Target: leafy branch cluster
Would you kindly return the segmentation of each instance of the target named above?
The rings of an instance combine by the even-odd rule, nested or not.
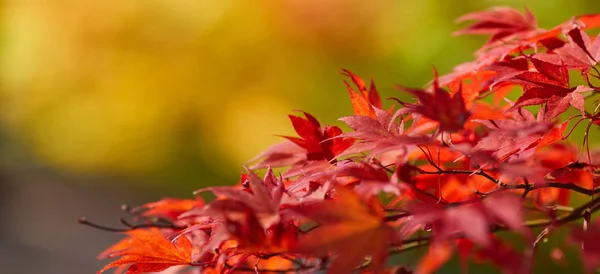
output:
[[[600,14],[575,17],[549,31],[539,28],[533,15],[527,10],[524,14],[509,8],[495,8],[462,16],[459,20],[475,22],[457,34],[485,34],[491,37],[477,53],[474,61],[457,66],[451,73],[441,76],[434,70],[433,82],[425,88],[396,87],[416,98],[413,103],[391,98],[392,106],[385,107],[372,80],[368,86],[363,79],[347,70],[343,70],[354,114],[339,119],[353,130],[344,133],[338,126],[322,126],[316,118],[306,112],[288,116],[298,136],[283,136],[286,140],[261,153],[243,173],[237,186],[204,188],[196,191],[196,199],[166,199],[125,210],[132,215],[132,222],[122,219],[125,229],[106,228],[81,218],[81,223],[105,230],[124,233],[127,237],[100,254],[99,258],[117,258],[98,273],[114,268],[127,273],[159,272],[168,269],[182,273],[283,272],[312,272],[325,270],[329,273],[371,272],[384,273],[433,273],[457,251],[463,263],[472,258],[487,260],[509,273],[528,273],[534,268],[533,256],[539,241],[551,235],[557,227],[580,220],[584,226],[573,226],[567,241],[580,247],[585,269],[591,271],[600,265],[600,221],[592,221],[592,213],[599,209],[600,151],[590,149],[589,131],[600,125],[600,104],[593,98],[599,91],[600,39],[585,32],[600,25]],[[388,256],[418,247],[427,248],[427,253],[410,265],[393,265]],[[497,235],[498,230],[520,234],[526,247],[520,251]],[[584,125],[586,132],[580,145],[568,140],[575,127]],[[587,197],[585,203],[571,208],[573,196]],[[572,85],[569,72],[581,74],[580,85]],[[206,203],[198,194],[211,192],[217,199]],[[285,168],[277,175],[272,168]],[[506,96],[517,98],[513,103]]]

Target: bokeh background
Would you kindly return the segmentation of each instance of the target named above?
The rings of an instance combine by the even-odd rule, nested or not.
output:
[[[286,116],[296,109],[308,111],[327,124],[336,124],[336,118],[352,113],[339,70],[345,67],[367,78],[374,78],[384,98],[396,95],[392,85],[421,86],[431,78],[432,65],[445,74],[455,65],[470,60],[473,52],[485,41],[480,37],[454,37],[450,34],[459,28],[453,21],[460,15],[498,5],[532,9],[541,26],[550,28],[578,14],[600,12],[598,0],[540,1],[356,0],[158,0],[132,1],[75,0],[0,0],[0,273],[94,273],[105,262],[97,262],[94,256],[116,240],[118,236],[78,225],[77,218],[84,215],[92,221],[119,227],[120,205],[124,203],[135,205],[168,196],[190,197],[193,190],[209,185],[234,184],[244,163],[269,145],[280,140],[274,134],[293,134]]]

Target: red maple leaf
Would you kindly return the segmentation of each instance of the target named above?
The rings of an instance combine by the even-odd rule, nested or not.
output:
[[[566,34],[569,39],[569,43],[557,49],[550,53],[542,53],[534,55],[539,59],[557,65],[563,64],[570,69],[581,69],[586,72],[593,68],[600,60],[600,42],[597,37],[593,40],[582,30],[576,27],[569,31]]]
[[[433,94],[425,90],[398,86],[399,89],[406,91],[416,96],[418,100],[418,104],[413,104],[403,103],[406,107],[422,115],[439,123],[440,129],[451,132],[461,130],[469,117],[470,113],[466,109],[461,87],[451,98],[449,93],[440,87],[438,80],[437,72],[434,68]]]
[[[222,220],[225,225],[220,227],[229,235],[228,240],[236,240],[236,247],[238,252],[253,253],[259,254],[289,252],[295,245],[297,241],[298,229],[292,222],[274,222],[265,227],[265,223],[261,220],[262,216],[256,214],[250,206],[238,202],[234,211],[232,206],[221,212],[223,215]],[[220,219],[222,217],[215,217]]]
[[[569,87],[569,76],[567,68],[564,64],[557,65],[532,57],[528,58],[533,65],[536,71],[525,71],[518,73],[511,77],[499,80],[499,82],[508,82],[523,85],[524,94],[520,96],[516,103],[506,111],[512,111],[523,106],[536,105],[547,103],[551,106],[546,108],[550,115],[545,120],[550,120],[567,110],[568,106],[571,105],[583,111],[583,97],[580,93],[592,90],[587,86]]]
[[[490,195],[492,196],[480,203],[474,203],[463,206],[448,208],[439,204],[421,204],[413,206],[410,210],[413,214],[413,218],[409,222],[408,226],[427,226],[431,227],[437,239],[444,240],[452,239],[462,234],[468,239],[483,247],[489,247],[492,243],[490,236],[491,228],[492,224],[499,223],[517,231],[525,232],[521,202],[518,196],[512,195]]]
[[[332,200],[326,200],[318,202],[306,203],[288,208],[290,210],[317,222],[319,226],[299,238],[298,244],[295,249],[296,252],[318,255],[326,255],[330,252],[336,253],[337,257],[333,260],[328,268],[328,273],[349,273],[356,267],[365,260],[365,256],[371,255],[372,267],[376,270],[382,269],[384,263],[387,257],[387,250],[388,242],[393,240],[393,229],[386,225],[383,218],[384,214],[381,207],[373,196],[368,202],[363,200],[351,190],[341,187],[336,189],[336,197]]]
[[[472,32],[458,32],[458,34],[493,34],[488,44],[476,52],[477,60],[456,66],[451,73],[442,77],[444,84],[460,78],[466,77],[473,72],[490,65],[504,58],[509,55],[526,51],[532,49],[537,52],[538,47],[544,47],[550,51],[557,49],[563,46],[565,42],[557,37],[565,29],[570,29],[575,25],[582,29],[588,29],[600,26],[600,14],[594,14],[578,16],[548,31],[537,30],[533,30],[534,25],[532,24],[528,27],[529,22],[534,22],[533,18],[527,20],[528,15],[522,16],[515,10],[510,11],[510,8],[500,8],[500,12],[494,10],[475,13],[471,16],[473,20],[481,21],[472,26],[477,28]],[[504,24],[496,25],[497,21],[508,21],[514,17],[523,17],[515,21],[522,27],[511,27],[511,22]],[[512,14],[505,17],[497,16],[503,12]],[[497,35],[506,37],[492,42]],[[528,32],[527,29],[533,29]]]
[[[227,216],[238,213],[246,215],[248,210],[257,215],[262,226],[267,228],[280,221],[279,208],[285,189],[283,182],[274,177],[270,168],[265,175],[264,179],[260,179],[253,171],[247,169],[247,185],[241,188],[224,186],[222,187],[210,187],[197,190],[195,193],[209,191],[216,195],[218,199],[202,208],[192,210],[187,214],[204,215],[216,217],[216,215]]]
[[[387,112],[376,108],[376,118],[359,115],[339,118],[355,131],[342,134],[338,137],[345,137],[358,140],[353,145],[338,156],[339,157],[357,153],[360,153],[371,150],[371,155],[379,154],[393,150],[399,150],[404,149],[408,146],[412,145],[429,143],[430,139],[422,134],[405,134],[404,121],[397,122],[396,118],[406,112],[409,109],[400,109],[393,116]]]
[[[214,193],[219,198],[202,208],[189,211],[187,216],[208,216],[225,224],[217,228],[213,228],[214,232],[221,237],[223,233],[228,234],[230,239],[236,239],[238,248],[242,248],[247,252],[284,252],[294,245],[298,228],[288,221],[282,219],[279,210],[285,190],[283,182],[274,177],[270,168],[262,180],[253,172],[248,170],[246,176],[243,176],[244,182],[241,189],[233,187],[212,187],[200,189],[196,193],[207,191]]]
[[[430,246],[429,253],[424,256],[417,267],[418,271],[424,273],[433,273],[444,263],[449,259],[454,249],[451,242],[462,237],[476,244],[480,250],[479,254],[496,262],[501,266],[514,270],[522,265],[522,260],[519,255],[510,249],[503,247],[502,243],[495,239],[491,233],[492,225],[498,223],[512,230],[518,231],[529,237],[529,232],[524,225],[523,211],[519,196],[508,195],[493,195],[481,203],[469,204],[465,206],[446,208],[440,204],[418,205],[413,206],[411,210],[414,214],[406,225],[410,226],[427,227],[434,233],[434,239]]]
[[[476,21],[475,23],[462,30],[455,32],[456,35],[469,34],[487,34],[491,35],[487,43],[488,45],[498,41],[511,39],[528,37],[537,30],[537,24],[535,16],[527,8],[524,15],[513,8],[505,7],[496,7],[489,10],[471,13],[458,18],[456,22],[471,21]]]
[[[535,152],[535,148],[548,145],[561,139],[568,123],[564,123],[557,126],[545,121],[543,111],[539,113],[537,118],[528,110],[519,108],[519,109],[509,112],[513,119],[485,120],[476,120],[476,122],[482,123],[490,130],[488,135],[479,140],[473,150],[493,151],[493,155],[499,159],[504,159],[517,153],[522,157],[526,158]]]
[[[594,187],[594,176],[592,170],[592,166],[586,163],[579,162],[580,153],[578,148],[572,144],[562,143],[554,143],[545,149],[541,149],[535,153],[534,157],[539,160],[542,165],[552,171],[547,175],[548,179],[556,183],[573,184],[590,189]],[[546,203],[556,201],[562,205],[568,205],[572,192],[567,189],[558,189],[546,188],[540,190],[538,197],[541,202]]]
[[[306,150],[306,158],[309,160],[325,160],[329,161],[349,147],[351,146],[354,141],[353,139],[343,138],[335,138],[343,132],[337,126],[330,126],[322,129],[319,122],[311,115],[305,112],[303,112],[306,118],[305,119],[294,115],[289,115],[289,117],[295,130],[300,137],[283,136],[286,138]]]

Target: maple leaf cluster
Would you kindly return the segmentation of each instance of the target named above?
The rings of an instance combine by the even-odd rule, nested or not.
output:
[[[432,82],[425,88],[397,87],[415,98],[407,102],[393,98],[385,109],[373,80],[369,84],[346,69],[343,73],[354,114],[340,118],[351,130],[344,132],[337,126],[324,126],[311,114],[304,112],[288,116],[298,136],[283,136],[286,140],[261,153],[242,174],[237,186],[204,188],[195,192],[196,199],[166,199],[125,210],[133,216],[131,221],[123,219],[126,229],[107,229],[82,218],[81,223],[123,233],[126,237],[102,253],[99,258],[117,258],[97,273],[114,268],[119,272],[138,273],[166,271],[173,273],[303,272],[352,273],[433,273],[457,253],[466,270],[468,260],[487,261],[508,273],[528,273],[535,268],[534,256],[538,242],[551,236],[559,226],[574,226],[564,246],[577,246],[581,252],[585,269],[593,272],[600,264],[600,222],[592,219],[592,213],[600,209],[600,197],[595,195],[600,178],[600,152],[590,148],[589,131],[600,125],[599,103],[592,98],[599,94],[600,73],[596,67],[600,59],[600,36],[589,36],[587,30],[600,26],[600,14],[578,16],[550,30],[540,29],[530,11],[522,13],[510,8],[495,8],[462,16],[459,20],[474,22],[456,34],[481,34],[490,36],[473,61],[456,67],[451,73],[440,76],[434,71]],[[411,264],[397,265],[389,256],[422,247],[427,252]],[[498,235],[499,230],[516,234],[524,244],[517,248]],[[568,139],[575,127],[586,127],[581,144]],[[212,193],[217,198],[208,202],[201,198],[201,193]],[[562,251],[554,249],[552,258],[557,259]]]

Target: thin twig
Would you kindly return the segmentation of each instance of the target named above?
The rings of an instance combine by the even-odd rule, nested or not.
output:
[[[113,228],[98,224],[89,221],[84,217],[82,217],[77,221],[81,224],[89,226],[98,229],[110,232],[126,232],[137,229],[148,228],[158,228],[180,230],[187,228],[185,227],[177,226],[170,224],[158,224],[154,223],[142,224],[136,224],[134,225],[129,223],[125,220],[121,218],[121,222],[129,228]]]

